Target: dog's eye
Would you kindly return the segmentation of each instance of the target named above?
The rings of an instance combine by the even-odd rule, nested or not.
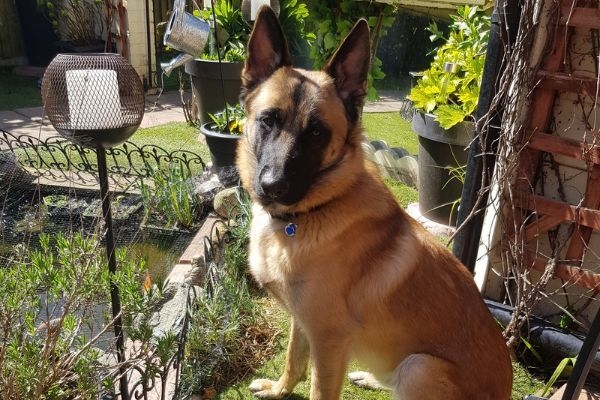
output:
[[[311,131],[311,136],[319,136],[321,135],[321,131],[317,129],[315,129]]]
[[[260,122],[265,126],[269,128],[271,128],[273,127],[275,123],[275,119],[271,116],[264,116],[260,118]]]

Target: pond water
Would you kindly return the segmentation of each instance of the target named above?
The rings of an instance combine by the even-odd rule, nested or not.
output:
[[[159,243],[147,241],[136,242],[126,246],[127,250],[134,259],[144,259],[152,282],[157,283],[161,283],[166,280],[174,265],[178,263],[179,258],[189,243],[188,237],[178,239],[171,242],[165,241]]]

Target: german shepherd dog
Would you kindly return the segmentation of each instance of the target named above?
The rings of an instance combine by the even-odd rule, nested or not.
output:
[[[250,269],[254,277],[292,316],[291,331],[284,371],[278,380],[259,379],[251,383],[250,388],[259,398],[278,399],[291,393],[298,382],[304,379],[311,359],[311,400],[339,399],[348,362],[353,358],[370,371],[350,373],[350,380],[359,385],[371,388],[390,388],[397,399],[420,400],[509,399],[511,393],[512,369],[509,353],[498,326],[485,305],[468,271],[447,249],[401,209],[379,177],[376,169],[365,160],[361,145],[363,139],[360,118],[370,60],[369,30],[365,19],[357,23],[321,72],[293,68],[286,41],[276,16],[270,8],[262,7],[255,22],[242,75],[242,98],[247,114],[245,133],[238,148],[237,164],[242,183],[253,200],[249,252]]]

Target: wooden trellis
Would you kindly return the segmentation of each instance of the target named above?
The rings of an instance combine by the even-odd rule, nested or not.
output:
[[[528,242],[564,223],[574,224],[565,255],[555,265],[555,276],[567,282],[591,289],[600,289],[600,275],[581,267],[592,233],[600,230],[600,146],[594,141],[588,144],[583,137],[579,140],[563,138],[550,133],[554,106],[558,93],[571,92],[590,97],[598,103],[598,79],[574,75],[565,70],[565,60],[566,52],[574,28],[600,29],[600,9],[580,6],[570,0],[562,0],[560,4],[559,15],[551,49],[544,58],[536,75],[537,84],[533,92],[526,134],[528,138],[527,145],[519,159],[518,175],[515,184],[516,194],[513,205],[522,211],[536,213],[536,218],[526,224],[523,231],[523,241]],[[534,181],[543,152],[583,161],[587,166],[587,180],[585,193],[579,204],[575,205],[537,195],[534,191]],[[527,254],[528,263],[534,270],[545,271],[547,260],[532,252]]]

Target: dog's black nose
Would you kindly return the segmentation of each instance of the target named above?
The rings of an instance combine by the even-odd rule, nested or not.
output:
[[[277,200],[286,195],[289,189],[289,182],[282,176],[276,176],[269,171],[261,175],[260,182],[261,188],[264,194],[268,197],[273,200]]]

